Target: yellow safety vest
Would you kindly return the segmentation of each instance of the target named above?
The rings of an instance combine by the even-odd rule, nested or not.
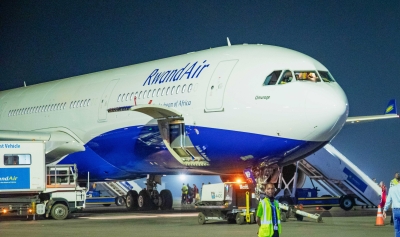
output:
[[[398,180],[395,178],[393,179],[392,179],[390,183],[391,185],[389,186],[394,186],[399,184]]]
[[[184,185],[181,190],[182,190],[183,195],[184,194],[188,194],[188,187],[185,185]]]
[[[272,218],[273,218],[271,206],[271,204],[268,198],[264,198],[260,203],[262,205],[263,211],[263,216],[259,219],[261,219],[261,223],[258,234],[259,237],[268,237],[273,235],[274,231],[273,226],[273,222]],[[278,229],[279,234],[281,234],[280,212],[279,206],[279,202],[275,200],[274,201],[274,205],[276,210]]]

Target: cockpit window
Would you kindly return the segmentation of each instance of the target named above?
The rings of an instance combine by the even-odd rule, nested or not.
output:
[[[296,80],[301,81],[308,81],[317,82],[321,82],[321,81],[318,75],[315,71],[295,71],[295,74]]]
[[[272,73],[267,76],[263,84],[264,86],[269,85],[275,85],[278,80],[280,75],[282,71],[283,70],[276,70],[278,71],[273,71]]]
[[[287,70],[283,73],[283,75],[280,80],[279,83],[280,84],[285,84],[291,82],[293,78],[293,75],[291,71]]]
[[[321,79],[325,82],[335,82],[335,81],[330,73],[326,71],[318,71],[319,75],[320,73]]]

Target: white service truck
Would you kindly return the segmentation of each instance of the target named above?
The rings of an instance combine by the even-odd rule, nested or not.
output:
[[[86,192],[85,188],[81,188],[77,183],[77,168],[75,164],[69,165],[45,165],[45,146],[44,142],[34,141],[30,142],[24,141],[11,141],[7,142],[1,141],[0,147],[0,214],[15,213],[19,215],[32,215],[36,214],[41,215],[50,216],[57,220],[65,219],[72,212],[85,208]]]
[[[253,184],[230,182],[224,182],[226,183],[208,184],[203,184],[201,191],[201,200],[195,204],[195,208],[200,212],[198,215],[198,224],[204,224],[210,220],[226,220],[230,223],[236,223],[240,225],[244,223],[255,223],[256,210],[258,205],[258,201],[255,196]]]

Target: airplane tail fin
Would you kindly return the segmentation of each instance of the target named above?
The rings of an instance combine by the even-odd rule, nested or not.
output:
[[[390,100],[387,107],[386,106],[385,114],[397,114],[397,110],[396,101],[397,100],[393,99],[391,100]]]

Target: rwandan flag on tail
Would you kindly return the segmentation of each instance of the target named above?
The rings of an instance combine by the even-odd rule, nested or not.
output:
[[[397,110],[396,101],[397,100],[393,99],[391,100],[390,100],[387,107],[385,111],[385,114],[397,114]]]

